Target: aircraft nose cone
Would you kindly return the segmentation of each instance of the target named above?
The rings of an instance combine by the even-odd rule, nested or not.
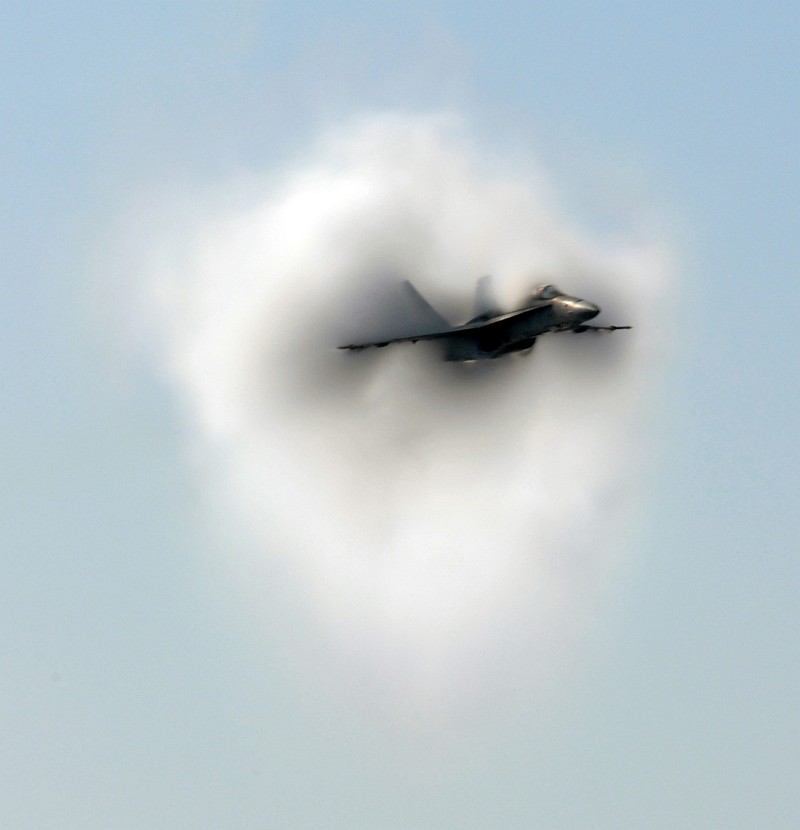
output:
[[[601,309],[596,305],[585,300],[581,300],[575,304],[574,309],[580,316],[583,321],[594,318],[599,314]]]

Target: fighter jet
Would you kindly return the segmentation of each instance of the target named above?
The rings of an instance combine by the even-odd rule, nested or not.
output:
[[[442,346],[444,360],[466,362],[495,359],[513,353],[529,354],[538,336],[552,332],[607,332],[631,328],[631,326],[593,326],[586,323],[600,314],[600,308],[591,302],[565,293],[552,284],[538,286],[521,308],[506,313],[499,309],[491,296],[488,276],[478,280],[475,298],[474,316],[464,324],[453,326],[429,304],[409,281],[403,282],[404,290],[429,329],[421,333],[377,341],[343,345],[338,348],[356,351],[371,347],[381,348],[393,343],[435,340]]]

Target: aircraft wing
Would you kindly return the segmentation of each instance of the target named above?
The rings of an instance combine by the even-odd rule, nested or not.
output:
[[[569,330],[575,333],[582,333],[588,331],[605,331],[628,330],[632,329],[632,326],[617,326],[613,325],[609,326],[596,326],[584,324]]]
[[[371,347],[382,348],[392,343],[409,342],[415,343],[419,340],[432,340],[446,337],[458,329],[450,328],[444,330],[388,339],[384,341],[377,341],[343,345],[337,347],[341,349],[355,351],[359,351]]]
[[[338,346],[339,349],[358,351],[371,347],[382,348],[392,343],[407,342],[415,343],[419,340],[429,340],[468,335],[473,332],[477,335],[481,332],[490,333],[493,329],[497,328],[497,324],[501,324],[513,318],[534,313],[540,305],[548,305],[543,302],[523,309],[499,315],[488,320],[475,320],[460,326],[455,326],[418,334],[388,339],[384,341],[375,341]]]

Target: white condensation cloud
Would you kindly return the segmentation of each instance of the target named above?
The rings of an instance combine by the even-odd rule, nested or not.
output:
[[[248,199],[221,198],[177,230],[163,230],[143,279],[148,332],[155,332],[154,360],[183,402],[188,444],[209,497],[230,512],[258,557],[287,561],[312,616],[345,660],[407,698],[436,701],[481,684],[482,674],[528,654],[532,681],[549,673],[546,656],[568,648],[592,619],[591,610],[618,563],[625,523],[636,508],[648,440],[648,404],[663,353],[658,337],[670,262],[662,243],[622,229],[614,237],[599,240],[574,225],[557,206],[545,178],[533,163],[507,162],[472,145],[454,117],[394,113],[365,117],[329,131],[299,160],[250,187]],[[455,320],[469,316],[475,279],[492,273],[500,300],[510,307],[538,282],[551,281],[602,306],[602,322],[635,325],[632,331],[599,336],[551,335],[539,339],[532,355],[467,366],[440,362],[433,344],[405,344],[359,353],[336,350],[336,344],[408,327],[412,313],[395,287],[406,277]]]

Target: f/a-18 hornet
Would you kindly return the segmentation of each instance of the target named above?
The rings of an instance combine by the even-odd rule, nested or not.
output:
[[[441,343],[445,361],[472,361],[494,359],[515,352],[526,354],[532,349],[538,336],[551,332],[571,332],[575,333],[612,331],[631,328],[631,326],[593,326],[586,323],[600,314],[600,308],[591,302],[565,293],[552,284],[539,286],[522,308],[508,312],[501,311],[490,297],[489,277],[483,277],[477,283],[473,318],[462,325],[453,326],[429,304],[409,281],[403,282],[404,290],[429,329],[422,333],[376,341],[343,345],[338,348],[358,351],[370,347],[383,348],[391,343],[435,340]]]

